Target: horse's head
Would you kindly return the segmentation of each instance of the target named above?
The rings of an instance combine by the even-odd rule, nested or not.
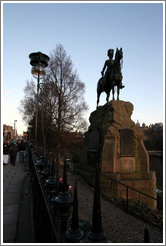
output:
[[[123,53],[122,48],[118,49],[117,47],[115,57],[115,61],[117,61],[117,62],[121,60],[123,57]]]
[[[123,53],[122,48],[118,49],[117,47],[115,57],[115,67],[117,67],[121,68],[123,64]]]

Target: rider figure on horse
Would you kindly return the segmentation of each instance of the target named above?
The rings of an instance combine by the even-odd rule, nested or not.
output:
[[[113,69],[114,65],[113,54],[114,56],[114,51],[113,49],[109,49],[107,53],[107,54],[109,58],[110,59],[106,60],[103,68],[101,72],[102,77],[104,76],[104,72],[107,66],[107,69],[105,73],[105,79],[108,80],[111,73]]]
[[[113,49],[109,49],[107,53],[107,54],[109,58],[110,59],[106,60],[103,68],[101,72],[102,77],[104,76],[104,72],[107,66],[107,69],[105,73],[105,81],[110,80],[111,80],[112,75],[113,76],[112,72],[114,68],[114,61],[113,59],[114,51]],[[124,88],[124,86],[121,82],[120,89]]]

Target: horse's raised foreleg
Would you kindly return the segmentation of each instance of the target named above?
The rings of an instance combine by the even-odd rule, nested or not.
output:
[[[106,100],[107,104],[109,102],[110,92],[111,91],[107,91],[106,93],[107,95]]]
[[[112,97],[113,95],[112,100],[115,100],[114,96],[115,90],[114,91],[114,87],[113,85],[112,92]]]
[[[99,101],[101,92],[97,92],[97,105],[96,110],[98,107]]]
[[[120,89],[118,84],[117,89],[117,100],[119,100],[119,95]]]

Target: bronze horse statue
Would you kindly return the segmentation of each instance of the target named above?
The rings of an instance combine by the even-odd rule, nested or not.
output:
[[[114,87],[117,86],[117,100],[119,100],[119,97],[120,89],[124,88],[124,85],[122,85],[122,79],[121,66],[121,62],[123,57],[123,53],[122,48],[120,49],[117,48],[116,51],[114,63],[112,71],[110,72],[109,76],[106,77],[106,75],[102,76],[99,80],[97,86],[97,109],[98,107],[100,95],[103,91],[104,92],[107,94],[106,99],[107,103],[109,100],[110,92],[112,89],[113,100],[115,100],[114,95],[115,92]]]

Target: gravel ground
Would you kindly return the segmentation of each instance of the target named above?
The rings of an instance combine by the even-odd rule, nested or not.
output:
[[[117,207],[112,203],[101,197],[101,202],[102,224],[103,230],[106,234],[107,240],[109,240],[113,243],[143,243],[144,229],[147,227],[149,231],[150,243],[163,243],[163,235],[161,231],[155,227],[148,224],[126,213]],[[77,175],[71,174],[73,173],[68,173],[68,182],[74,189],[74,183],[77,179],[78,195],[78,201],[79,219],[87,220],[91,223],[92,218],[93,200],[93,189],[81,178]]]

